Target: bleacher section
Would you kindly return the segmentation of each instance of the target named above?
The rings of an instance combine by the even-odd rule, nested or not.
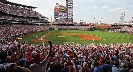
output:
[[[33,10],[33,9],[37,7],[27,6],[23,5],[14,3],[7,1],[0,1],[0,20],[4,20],[3,19],[7,21],[14,22],[21,22],[36,23],[46,23],[49,21],[47,20],[48,18]]]

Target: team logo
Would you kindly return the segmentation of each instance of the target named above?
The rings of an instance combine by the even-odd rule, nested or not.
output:
[[[55,12],[58,12],[58,8],[55,8]]]
[[[67,11],[66,7],[62,7],[58,9],[60,10],[58,11],[62,12],[66,12]]]

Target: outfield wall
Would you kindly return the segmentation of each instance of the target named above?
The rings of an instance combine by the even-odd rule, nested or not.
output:
[[[80,28],[82,29],[74,28],[49,28],[49,30],[85,30],[90,31],[94,31],[94,28]]]

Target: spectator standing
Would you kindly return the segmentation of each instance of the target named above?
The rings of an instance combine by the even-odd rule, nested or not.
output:
[[[50,44],[50,49],[49,53],[46,57],[41,63],[40,60],[40,55],[38,54],[35,55],[35,63],[30,65],[29,70],[30,68],[31,72],[46,72],[47,65],[51,56],[52,50],[52,42],[50,41],[47,42]]]

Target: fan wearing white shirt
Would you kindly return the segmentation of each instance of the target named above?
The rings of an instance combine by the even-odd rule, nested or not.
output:
[[[37,55],[35,55],[35,63],[30,65],[29,70],[30,68],[31,72],[46,72],[47,65],[51,56],[52,50],[52,42],[50,41],[47,42],[50,44],[50,49],[49,53],[46,57],[42,62],[40,62],[40,58],[39,54]]]

